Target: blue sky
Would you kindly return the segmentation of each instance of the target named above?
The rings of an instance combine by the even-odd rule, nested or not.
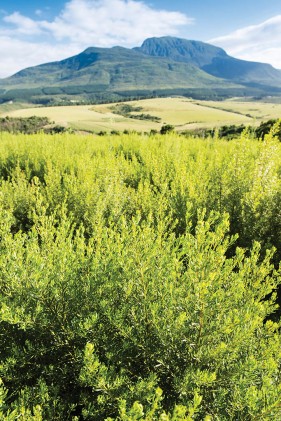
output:
[[[239,58],[267,62],[281,69],[281,0],[235,0],[230,2],[226,0],[163,0],[43,0],[14,0],[9,2],[0,2],[0,50],[1,58],[0,77],[6,77],[23,68],[50,61],[59,60],[78,53],[90,46],[108,47],[118,45],[129,47],[140,45],[144,39],[153,36],[169,35],[209,42],[222,47],[230,54]]]

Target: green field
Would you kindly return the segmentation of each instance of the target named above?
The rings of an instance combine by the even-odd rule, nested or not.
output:
[[[145,131],[148,129],[146,122],[122,117],[109,111],[105,112],[93,109],[93,106],[85,106],[80,106],[43,107],[22,109],[2,114],[3,115],[8,115],[14,117],[29,117],[34,115],[39,116],[46,116],[57,124],[77,130],[94,131],[102,131],[115,130],[122,131],[126,129],[130,130]],[[158,128],[159,125],[155,123],[151,123],[151,128]]]
[[[0,149],[0,420],[12,421],[279,421],[281,417],[281,357],[280,308],[276,305],[281,294],[281,221],[281,144],[271,133],[262,141],[248,138],[247,131],[231,142],[214,138],[184,137],[174,133],[166,135],[122,134],[118,136],[68,133],[56,134],[13,135],[2,131]]]
[[[232,99],[234,100],[222,101],[218,102],[212,101],[203,101],[197,102],[201,105],[226,111],[241,114],[241,116],[247,116],[255,120],[267,120],[271,118],[281,118],[281,104],[273,102],[251,101],[241,101],[241,99]]]
[[[9,115],[15,117],[46,116],[57,124],[77,130],[91,131],[95,132],[104,131],[110,131],[114,130],[119,131],[127,130],[144,132],[152,129],[159,130],[163,124],[170,124],[175,126],[176,130],[180,131],[205,127],[218,127],[224,125],[238,125],[242,124],[247,125],[256,125],[263,121],[273,118],[280,118],[281,114],[281,104],[264,102],[253,101],[245,102],[232,100],[224,101],[200,101],[183,98],[162,98],[150,99],[128,102],[131,106],[138,106],[143,109],[139,112],[133,114],[137,115],[143,113],[160,118],[161,122],[155,122],[147,120],[140,120],[126,117],[113,113],[112,108],[115,104],[90,105],[50,107],[24,108],[16,110],[7,110],[0,107],[1,116]]]

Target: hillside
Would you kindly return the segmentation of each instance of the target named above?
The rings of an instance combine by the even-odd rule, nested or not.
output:
[[[202,86],[229,86],[228,82],[224,83],[215,77],[209,75],[191,63],[171,64],[171,60],[163,58],[151,58],[139,52],[121,47],[114,47],[109,49],[95,48],[89,48],[80,54],[58,62],[44,64],[39,66],[28,68],[19,72],[10,78],[6,79],[5,84],[14,88],[20,88],[27,85],[34,87],[48,86],[90,85],[102,89],[118,90],[140,88],[138,89],[170,88]]]
[[[276,86],[281,87],[281,71],[268,64],[241,60],[231,57],[222,49],[209,44],[198,41],[193,41],[171,37],[164,37],[160,38],[150,38],[144,41],[141,47],[134,49],[152,57],[164,57],[177,62],[193,64],[210,75],[230,80],[236,83],[247,83],[268,84],[272,86]]]
[[[104,48],[90,47],[78,55],[59,61],[32,67],[23,70],[8,78],[0,80],[0,102],[17,100],[38,103],[74,101],[92,101],[117,100],[129,97],[141,97],[175,95],[183,95],[204,98],[268,94],[281,92],[281,72],[266,64],[242,61],[229,56],[224,50],[205,43],[170,37],[146,39],[141,47],[131,49],[120,47]]]

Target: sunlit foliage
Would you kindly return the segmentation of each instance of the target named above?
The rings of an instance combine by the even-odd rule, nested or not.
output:
[[[281,147],[273,131],[262,141],[253,140],[245,130],[239,139],[227,143],[217,138],[203,139],[178,137],[175,133],[153,136],[126,135],[122,136],[34,135],[29,136],[0,133],[0,294],[1,303],[0,336],[0,418],[7,420],[124,420],[166,420],[245,421],[281,419],[281,381],[280,377],[281,345],[277,293],[280,282],[279,270],[281,231]]]

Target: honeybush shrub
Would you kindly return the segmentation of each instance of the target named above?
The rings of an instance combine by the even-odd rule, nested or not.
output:
[[[53,420],[80,419],[205,419],[223,420],[266,419],[280,415],[280,337],[277,324],[267,319],[276,309],[274,292],[279,284],[279,275],[270,264],[271,252],[259,264],[259,245],[255,245],[247,257],[242,249],[238,249],[232,258],[226,258],[227,249],[235,239],[226,236],[229,226],[227,217],[215,214],[206,219],[203,214],[199,216],[195,234],[188,232],[177,238],[173,232],[171,221],[163,219],[155,228],[153,218],[142,221],[139,214],[129,222],[123,217],[118,224],[104,225],[104,220],[97,223],[90,239],[85,241],[83,226],[76,230],[63,205],[50,215],[39,205],[33,215],[34,224],[27,234],[20,231],[14,235],[11,231],[13,216],[3,209],[1,216],[1,326],[1,379],[9,392],[4,412],[20,411],[20,401],[23,395],[26,414]]]
[[[263,142],[253,142],[245,131],[237,141],[225,142],[215,139],[181,139],[175,134],[155,137],[134,135],[81,137],[70,134],[26,136],[3,135],[0,144],[0,376],[0,418],[11,420],[159,420],[280,420],[280,319],[275,296],[280,284],[279,263],[280,249],[274,253],[273,245],[279,248],[280,228],[280,147],[272,132]]]

